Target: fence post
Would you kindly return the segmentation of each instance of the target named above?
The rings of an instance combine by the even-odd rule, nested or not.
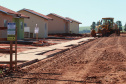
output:
[[[13,68],[13,63],[12,62],[13,60],[12,56],[13,52],[12,53],[13,49],[13,41],[10,41],[10,70],[14,69]]]

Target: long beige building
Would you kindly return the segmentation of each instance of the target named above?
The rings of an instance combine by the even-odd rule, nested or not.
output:
[[[35,33],[34,32],[36,24],[37,24],[37,25],[39,28],[38,38],[47,38],[48,36],[48,21],[51,20],[52,20],[52,18],[37,12],[33,10],[27,9],[23,9],[19,11],[18,12],[26,15],[30,17],[30,19],[26,19],[24,20],[25,26],[31,27],[30,28],[30,36],[31,38],[35,38]]]
[[[64,33],[74,33],[78,34],[79,32],[79,24],[81,24],[81,23],[77,21],[67,17],[67,18],[61,16],[53,13],[49,13],[51,14],[46,15],[52,18],[54,20],[50,21],[49,20],[48,29],[48,33],[51,34]]]

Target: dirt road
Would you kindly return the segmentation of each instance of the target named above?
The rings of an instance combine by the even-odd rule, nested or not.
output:
[[[107,37],[99,38],[95,40],[84,44],[75,48],[69,50],[63,53],[59,54],[55,56],[41,61],[28,67],[17,73],[14,73],[9,77],[2,79],[0,79],[1,81],[1,83],[7,84],[11,83],[9,84],[126,84],[126,39],[126,35],[122,35],[118,37]]]

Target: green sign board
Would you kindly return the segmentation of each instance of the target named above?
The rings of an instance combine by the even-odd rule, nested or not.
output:
[[[15,41],[15,35],[16,23],[8,23],[7,28],[7,40],[10,41]]]

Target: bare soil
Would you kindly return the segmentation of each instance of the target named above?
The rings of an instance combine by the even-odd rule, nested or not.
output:
[[[30,45],[27,45],[17,44],[18,48],[17,46],[17,52],[22,52],[27,50],[34,49],[34,47]],[[10,50],[10,44],[0,44],[0,50]],[[2,56],[10,53],[4,53],[0,52],[0,56]],[[13,46],[13,50],[15,50],[15,43]],[[31,47],[33,48],[30,48]]]
[[[122,34],[121,36],[117,36],[105,37],[99,38],[95,40],[81,45],[77,47],[71,49],[63,53],[61,53],[50,58],[46,59],[43,60],[24,68],[18,72],[9,74],[9,76],[5,77],[0,79],[2,84],[126,84],[126,51],[125,53],[126,47],[126,34]]]

